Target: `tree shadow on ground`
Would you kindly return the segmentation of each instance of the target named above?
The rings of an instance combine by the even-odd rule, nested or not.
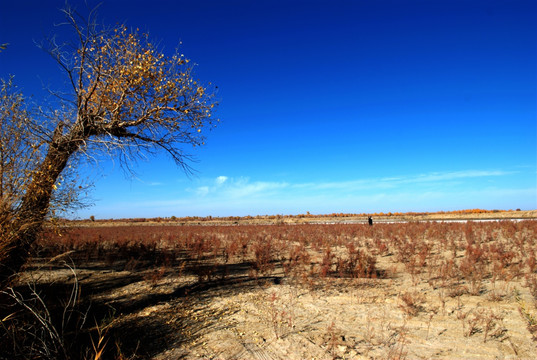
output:
[[[259,286],[259,282],[274,281],[272,277],[251,278],[249,274],[252,264],[248,261],[235,263],[214,265],[189,262],[182,269],[166,268],[162,278],[174,279],[187,275],[191,280],[162,285],[158,280],[151,284],[150,274],[155,268],[149,263],[140,263],[139,268],[132,271],[117,271],[117,263],[109,267],[102,263],[91,262],[87,264],[76,260],[83,275],[74,282],[74,277],[65,277],[29,284],[21,284],[12,289],[23,299],[33,299],[36,313],[49,314],[51,325],[60,330],[65,346],[65,354],[57,354],[48,358],[89,358],[104,345],[103,359],[129,358],[134,359],[148,359],[167,350],[172,343],[176,345],[189,340],[205,326],[189,316],[191,310],[207,307],[215,295],[226,296],[249,291]],[[9,319],[13,322],[2,324],[0,344],[4,349],[14,349],[0,359],[21,359],[31,357],[19,350],[23,344],[13,347],[13,342],[20,341],[21,334],[14,334],[18,323],[32,324],[36,329],[39,325],[39,318],[11,298],[4,296],[0,303],[0,317],[4,319],[11,314],[18,314]],[[27,269],[53,272],[62,270],[62,266],[56,264],[46,267],[30,267]],[[75,287],[78,292],[76,305],[69,308]],[[133,296],[129,289],[137,286],[144,290]],[[23,340],[33,344],[38,340],[22,336]],[[213,319],[207,317],[206,322],[217,321],[217,313]],[[199,271],[210,275],[194,277]],[[161,286],[167,286],[167,292],[159,291]],[[66,307],[70,316],[66,322]],[[104,340],[98,346],[100,337]]]

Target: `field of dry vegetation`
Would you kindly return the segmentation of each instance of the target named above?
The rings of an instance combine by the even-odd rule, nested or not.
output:
[[[361,224],[195,225],[79,226],[46,233],[35,248],[36,256],[27,267],[16,287],[2,295],[0,348],[5,350],[0,359],[35,358],[140,359],[537,359],[537,219],[520,221],[376,223],[372,226]]]

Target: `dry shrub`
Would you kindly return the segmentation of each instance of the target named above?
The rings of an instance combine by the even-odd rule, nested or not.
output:
[[[332,264],[334,257],[332,250],[328,247],[324,250],[324,254],[320,265],[320,276],[324,278],[330,275],[332,271]]]
[[[15,238],[12,229],[11,230],[13,217],[10,204],[6,197],[0,197],[0,266],[6,263],[6,259],[10,251],[14,245],[13,242]],[[3,290],[4,287],[8,285],[8,283],[0,283],[0,290]]]
[[[469,286],[469,290],[472,295],[479,295],[481,291],[482,282],[486,274],[485,273],[486,269],[484,256],[485,252],[481,246],[475,246],[471,244],[468,244],[465,256],[461,262],[460,267],[459,266],[462,275],[467,281]],[[472,231],[471,234],[475,234]]]
[[[254,272],[257,278],[260,274],[265,274],[270,272],[274,269],[273,254],[273,245],[271,237],[258,237],[256,242],[253,244],[254,258],[254,262],[252,268]]]
[[[288,276],[294,276],[302,274],[306,269],[307,265],[309,265],[311,258],[306,249],[303,243],[290,247],[289,254],[287,260],[282,263],[283,269],[287,277]]]
[[[376,259],[365,252],[355,247],[353,242],[347,244],[346,248],[348,253],[346,258],[339,258],[337,264],[337,271],[340,277],[365,278],[377,278]]]
[[[419,312],[424,310],[423,307],[423,303],[426,301],[423,295],[419,293],[414,291],[415,292],[405,292],[401,294],[400,298],[403,302],[400,307],[407,315],[412,316],[416,316]]]
[[[80,294],[80,288],[76,273],[73,267],[64,262],[65,266],[70,269],[74,279],[71,288],[55,288],[54,284],[38,285],[30,282],[23,286],[16,287],[9,287],[0,292],[0,325],[0,359],[9,359],[98,359],[102,356],[106,343],[105,335],[97,325],[97,333],[96,342],[91,345],[93,341],[92,332],[89,328],[89,304],[84,304]]]

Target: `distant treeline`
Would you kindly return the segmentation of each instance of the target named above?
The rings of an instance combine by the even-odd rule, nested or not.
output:
[[[216,217],[210,216],[198,216],[178,217],[174,216],[168,217],[142,218],[103,219],[96,220],[93,216],[89,217],[91,221],[101,222],[122,221],[139,223],[148,222],[190,222],[219,221],[237,221],[260,220],[271,220],[296,219],[305,218],[309,219],[316,218],[346,218],[367,217],[371,216],[376,217],[393,217],[439,215],[458,215],[477,214],[496,213],[514,211],[512,210],[496,210],[474,209],[467,209],[463,210],[446,211],[428,212],[396,212],[358,213],[342,213],[320,214],[310,214],[310,213],[294,215],[282,215],[278,214],[274,215],[238,216]],[[520,212],[520,209],[515,210]],[[86,220],[78,220],[81,221],[88,221]]]

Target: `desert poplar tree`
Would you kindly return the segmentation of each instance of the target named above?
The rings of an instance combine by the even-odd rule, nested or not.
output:
[[[166,152],[181,167],[188,171],[190,159],[187,148],[204,144],[202,131],[215,125],[212,115],[216,104],[213,90],[193,79],[193,64],[181,54],[166,56],[150,40],[148,35],[121,25],[111,28],[96,25],[94,13],[85,20],[69,8],[63,12],[75,40],[68,43],[58,44],[55,38],[43,46],[57,63],[67,78],[69,90],[55,93],[61,101],[56,110],[30,116],[22,104],[22,97],[5,92],[12,111],[3,107],[2,112],[16,126],[23,126],[27,131],[8,131],[1,139],[2,145],[19,142],[13,147],[27,154],[19,159],[30,159],[12,175],[6,172],[1,189],[9,187],[12,182],[20,182],[15,198],[7,199],[4,191],[0,218],[2,225],[0,252],[0,282],[5,283],[27,260],[31,246],[35,241],[51,208],[51,200],[64,188],[64,174],[73,167],[73,159],[85,155],[97,162],[104,154],[111,155],[127,167],[139,158],[153,153]]]

